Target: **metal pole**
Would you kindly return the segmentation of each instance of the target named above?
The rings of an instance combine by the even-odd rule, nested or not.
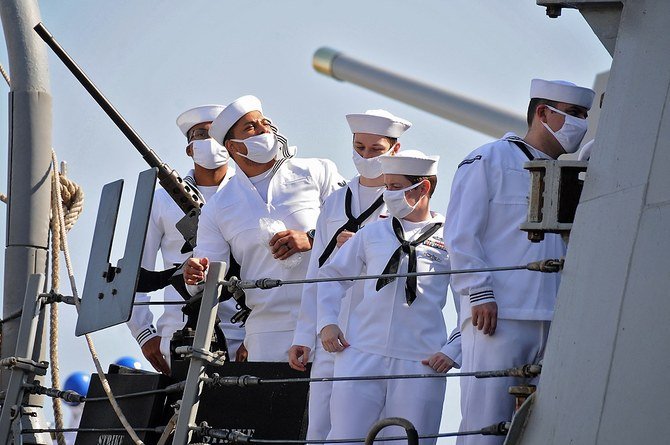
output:
[[[347,81],[418,108],[496,138],[503,136],[507,132],[512,131],[521,136],[525,135],[527,128],[526,120],[523,116],[446,90],[364,62],[327,47],[322,47],[316,51],[313,57],[313,66],[316,71],[341,81]]]
[[[50,196],[51,100],[46,49],[32,29],[40,21],[38,3],[34,0],[3,0],[0,4],[0,13],[8,52],[11,83],[9,98],[9,145],[7,230],[5,258],[3,315],[10,314],[22,308],[29,275],[37,273],[46,274],[49,230]],[[2,324],[2,342],[0,353],[3,358],[13,354],[18,340],[19,319]],[[44,311],[41,311],[32,360],[39,361],[44,358]],[[31,396],[28,404],[38,408],[42,406],[43,396]],[[24,436],[24,443],[46,443],[41,436]],[[1,389],[7,390],[9,373],[2,371],[0,375]],[[39,417],[25,417],[34,427],[44,423]]]
[[[196,426],[195,421],[198,410],[200,394],[202,390],[205,367],[208,361],[206,357],[209,351],[215,323],[221,283],[225,276],[227,267],[226,263],[213,261],[210,265],[200,308],[195,335],[192,347],[193,354],[191,357],[184,390],[178,416],[173,440],[173,444],[185,444],[189,442],[191,437],[191,428]]]

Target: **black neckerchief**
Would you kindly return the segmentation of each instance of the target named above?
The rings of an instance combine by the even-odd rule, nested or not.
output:
[[[357,217],[353,217],[351,208],[352,198],[352,193],[350,188],[347,188],[345,199],[345,213],[348,219],[346,223],[336,231],[328,244],[319,258],[319,267],[321,267],[328,259],[334,250],[337,244],[337,236],[345,230],[356,233],[360,228],[362,223],[370,217],[383,203],[383,195],[381,195],[374,201],[372,205]]]
[[[535,158],[531,153],[526,144],[518,140],[512,139],[508,140],[516,145],[517,145],[530,161],[536,160],[535,159]]]
[[[403,252],[409,255],[408,269],[408,273],[412,273],[416,272],[416,254],[415,247],[430,238],[442,225],[442,223],[435,223],[424,232],[415,241],[407,241],[404,236],[404,230],[399,220],[394,217],[392,221],[393,230],[400,244],[392,255],[384,269],[383,274],[397,274],[401,256]],[[412,276],[406,278],[405,292],[407,304],[411,305],[416,298],[417,276]],[[396,278],[378,278],[376,286],[377,292]]]

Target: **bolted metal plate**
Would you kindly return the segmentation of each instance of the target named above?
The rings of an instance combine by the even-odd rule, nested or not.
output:
[[[102,192],[80,308],[75,334],[79,336],[126,322],[130,318],[137,283],[156,180],[156,169],[150,169],[140,173],[137,185],[123,258],[114,267],[109,261],[123,185],[123,179],[105,185]]]

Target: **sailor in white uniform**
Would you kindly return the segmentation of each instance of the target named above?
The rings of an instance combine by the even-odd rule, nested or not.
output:
[[[336,353],[334,376],[356,376],[443,373],[458,365],[460,358],[459,333],[454,331],[449,342],[442,310],[447,300],[448,274],[407,278],[383,278],[365,281],[362,299],[350,312],[346,338],[337,323],[342,299],[353,283],[349,281],[335,281],[318,283],[318,328],[325,351]],[[416,149],[381,158],[386,188],[383,195],[390,217],[367,224],[342,246],[333,259],[320,269],[319,278],[336,278],[349,276],[450,270],[449,258],[443,242],[443,216],[430,211],[430,198],[437,182],[437,156],[427,156]],[[327,439],[341,439],[365,437],[370,428],[381,416],[406,418],[414,424],[419,434],[435,434],[439,430],[446,383],[444,378],[425,378],[334,382],[330,404],[332,428]],[[396,435],[398,431],[391,427],[385,434]],[[425,440],[421,443],[435,443],[435,440]]]
[[[211,123],[224,107],[220,105],[204,105],[186,111],[177,118],[177,125],[188,140],[186,154],[193,158],[194,167],[184,178],[194,189],[199,191],[205,202],[209,201],[216,192],[225,185],[234,174],[234,169],[228,165],[229,156],[227,150],[207,135]],[[154,270],[158,252],[161,252],[165,270],[183,262],[189,257],[189,253],[180,253],[185,242],[180,232],[175,228],[175,224],[184,216],[183,212],[163,188],[158,188],[154,195],[141,266],[148,270]],[[148,306],[135,306],[130,319],[127,324],[141,348],[144,355],[154,368],[162,373],[169,374],[170,353],[169,348],[172,335],[178,330],[183,328],[186,320],[180,305],[166,305],[154,328],[153,315]],[[226,301],[219,306],[220,326],[225,334],[231,359],[233,359],[244,337],[244,329],[231,323],[230,319],[237,312],[233,301]],[[169,286],[164,291],[164,301],[185,301],[173,287]],[[135,297],[136,301],[149,301],[149,294],[139,293]]]
[[[197,244],[194,255],[187,265],[184,277],[190,290],[203,279],[208,261],[227,261],[230,253],[241,265],[241,279],[275,278],[284,280],[303,279],[306,275],[313,239],[307,234],[315,228],[322,204],[329,194],[346,184],[333,163],[323,159],[280,158],[281,141],[272,128],[270,120],[264,116],[260,102],[255,96],[243,96],[227,106],[215,120],[210,129],[210,135],[226,147],[238,166],[237,174],[203,211],[199,221]],[[292,285],[265,290],[257,289],[246,290],[246,304],[252,311],[246,322],[246,335],[244,343],[248,351],[250,361],[286,362],[298,316],[302,286]]]
[[[524,163],[533,159],[556,159],[560,154],[576,152],[587,129],[587,113],[593,103],[594,91],[566,82],[534,79],[531,84],[528,118],[529,130],[523,139],[511,133],[474,151],[460,164],[454,177],[445,225],[445,239],[454,270],[525,264],[532,261],[565,256],[565,246],[559,235],[547,234],[542,242],[532,244],[518,227],[526,220],[530,179],[530,173],[523,168]],[[553,313],[560,278],[558,274],[546,274],[524,271],[454,275],[451,282],[454,295],[460,297],[460,316],[464,372],[502,369],[537,362],[541,359]],[[461,384],[462,431],[473,430],[513,418],[514,399],[508,393],[508,386],[520,384],[519,380],[506,378],[488,379],[462,378]],[[458,444],[503,444],[504,437],[489,436],[465,436],[458,439]]]
[[[367,223],[377,220],[380,214],[385,213],[382,193],[385,188],[380,157],[395,155],[400,148],[399,138],[412,124],[384,110],[369,110],[364,113],[346,115],[346,119],[353,134],[353,161],[359,174],[348,182],[348,186],[336,191],[326,199],[317,222],[313,246],[307,274],[308,278],[317,277],[319,269],[329,262],[339,247]],[[333,377],[334,355],[324,350],[317,336],[317,288],[316,284],[304,284],[298,321],[289,355],[289,365],[296,370],[304,370],[311,351],[315,351],[310,377]],[[329,407],[332,382],[323,382],[310,384],[307,440],[324,440],[330,430],[330,414]],[[351,299],[358,301],[362,295],[363,282],[357,282],[348,292],[342,303],[338,324],[345,334]]]

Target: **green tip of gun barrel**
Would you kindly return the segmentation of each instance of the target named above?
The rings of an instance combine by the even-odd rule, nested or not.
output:
[[[327,47],[320,47],[314,54],[312,62],[313,67],[316,71],[325,75],[333,77],[332,66],[333,62],[337,56],[341,54],[340,52],[334,49]]]

